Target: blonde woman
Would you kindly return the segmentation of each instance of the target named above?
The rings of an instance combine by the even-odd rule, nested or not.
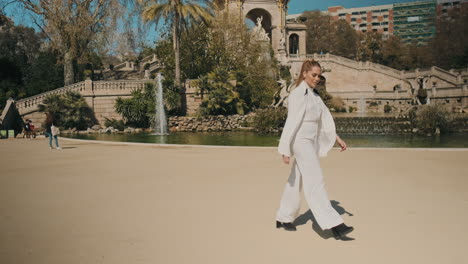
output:
[[[285,187],[276,217],[277,228],[283,228],[289,231],[297,230],[293,223],[299,212],[301,187],[303,187],[305,198],[319,226],[324,230],[331,229],[335,238],[339,240],[354,229],[345,225],[341,217],[332,206],[327,194],[322,173],[319,162],[319,156],[325,156],[337,141],[342,151],[346,150],[346,143],[336,134],[334,122],[330,112],[314,89],[319,84],[322,72],[320,64],[313,60],[307,60],[303,64],[294,89],[288,97],[288,114],[285,126],[282,133],[278,149],[285,164],[289,164],[291,157],[295,156],[290,175]]]

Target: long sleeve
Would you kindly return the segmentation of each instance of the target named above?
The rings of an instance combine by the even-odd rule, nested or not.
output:
[[[325,157],[334,145],[336,141],[336,129],[334,121],[332,116],[329,110],[323,102],[321,101],[322,108],[322,112],[320,120],[318,138],[318,153],[320,157]]]
[[[286,122],[282,132],[278,148],[279,153],[286,156],[291,157],[293,154],[291,147],[292,140],[296,133],[305,112],[305,106],[304,93],[303,88],[305,87],[301,84],[291,93],[288,99],[288,114]]]

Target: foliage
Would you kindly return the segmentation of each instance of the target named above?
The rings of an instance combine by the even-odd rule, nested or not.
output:
[[[432,104],[428,105],[420,106],[416,112],[416,125],[419,130],[420,131],[426,134],[436,134],[437,127],[441,133],[445,133],[450,132],[451,126],[453,121],[453,117],[451,113],[447,110],[445,106],[441,104]]]
[[[122,115],[127,125],[134,126],[132,127],[149,128],[150,126],[154,126],[154,122],[156,114],[155,99],[155,89],[153,83],[146,83],[144,89],[137,89],[132,92],[132,98],[125,99],[120,97],[116,99],[115,108],[116,112]]]
[[[123,131],[125,128],[125,126],[123,120],[117,120],[113,118],[112,119],[106,118],[105,117],[105,121],[104,125],[107,127],[112,127],[119,130],[119,131]]]
[[[279,74],[281,79],[285,80],[287,85],[289,86],[292,82],[292,77],[290,71],[290,66],[286,66],[283,65],[279,66]]]
[[[186,63],[181,64],[181,73],[182,79],[198,79],[199,91],[205,101],[202,105],[200,111],[202,115],[227,113],[248,112],[255,109],[267,107],[271,102],[278,87],[276,80],[277,72],[277,62],[272,59],[269,45],[262,45],[252,40],[250,33],[245,25],[233,16],[227,13],[220,13],[209,26],[202,24],[191,24],[181,36],[180,59]],[[157,56],[165,66],[163,73],[165,77],[164,84],[166,105],[168,105],[169,98],[168,93],[172,93],[174,97],[179,95],[180,90],[174,85],[175,81],[172,73],[175,67],[174,55],[172,50],[173,44],[173,39],[169,33],[163,40],[159,41],[155,49]],[[181,106],[173,104],[173,110]]]
[[[61,69],[57,64],[57,55],[45,48],[41,48],[44,43],[44,36],[35,32],[34,29],[21,26],[14,26],[10,24],[6,24],[0,32],[0,109],[4,108],[6,100],[11,97],[17,100],[26,97],[54,89],[63,85],[63,73]]]
[[[180,43],[181,31],[192,22],[202,22],[206,25],[213,15],[212,10],[213,6],[211,1],[205,0],[157,0],[149,1],[139,0],[139,2],[143,4],[143,18],[147,21],[154,21],[157,25],[161,19],[164,19],[166,24],[170,25],[172,33],[173,47],[175,66],[175,73],[174,84],[177,89],[179,89],[181,85],[180,53]]]
[[[202,80],[210,74],[227,74],[231,77],[223,80],[225,87],[230,87],[228,82],[235,81],[235,86],[234,90],[239,94],[239,99],[235,99],[237,105],[236,110],[240,110],[242,104],[243,111],[247,112],[255,109],[267,107],[271,102],[273,98],[273,94],[277,91],[278,87],[276,80],[278,70],[277,63],[271,56],[271,47],[267,45],[253,41],[250,33],[244,23],[239,22],[236,16],[228,13],[224,13],[216,17],[214,22],[208,31],[208,47],[205,65],[213,67],[200,79]]]
[[[373,101],[369,103],[369,106],[372,107],[377,107],[378,105],[378,103],[374,101]]]
[[[256,111],[253,121],[253,126],[257,131],[262,132],[272,132],[278,130],[284,126],[287,116],[287,108],[283,107],[273,108],[268,108],[262,109]]]
[[[447,16],[439,19],[436,30],[436,35],[430,45],[433,56],[434,64],[445,69],[459,69],[468,67],[468,28],[466,25],[466,21],[468,21],[468,5],[463,4],[456,8],[449,9]]]
[[[100,0],[78,1],[72,1],[52,0],[48,1],[32,0],[17,0],[21,7],[33,14],[35,23],[46,35],[49,40],[49,45],[62,56],[64,68],[64,81],[66,85],[74,83],[75,79],[75,70],[77,62],[86,55],[90,48],[95,47],[99,44],[99,39],[103,38],[113,32],[116,27],[116,22],[119,17],[118,13],[121,9],[120,0]]]
[[[224,68],[216,68],[214,71],[201,78],[200,77],[199,86],[206,94],[206,95],[200,107],[200,113],[203,115],[215,115],[244,114],[245,102],[240,96],[237,85],[233,85],[232,80],[236,80],[234,74],[229,74]]]
[[[333,96],[326,91],[326,88],[324,84],[319,84],[315,89],[321,98],[324,103],[328,108],[332,108],[331,99],[332,101]]]
[[[343,100],[339,97],[333,97],[330,101],[330,107],[329,105],[330,110],[337,112],[346,112],[345,104],[344,104]]]
[[[39,112],[52,113],[55,119],[54,124],[64,128],[75,128],[79,130],[83,130],[93,125],[98,123],[94,115],[93,110],[88,106],[84,98],[77,92],[66,92],[68,93],[57,95],[59,94],[53,94],[48,96],[44,99],[43,103],[39,105]]]
[[[468,18],[468,5],[463,5],[459,8],[452,8],[447,17],[439,18],[435,37],[425,45],[418,43],[403,43],[399,36],[391,35],[388,39],[384,40],[381,33],[371,31],[363,33],[357,32],[345,20],[334,20],[328,14],[324,14],[319,11],[308,11],[303,13],[307,30],[307,50],[308,54],[317,53],[330,53],[351,59],[363,61],[369,61],[385,65],[400,70],[411,70],[417,68],[425,68],[434,65],[446,69],[468,67],[468,29],[465,25]]]
[[[350,105],[348,109],[349,113],[351,113],[358,110],[357,107],[351,106]]]

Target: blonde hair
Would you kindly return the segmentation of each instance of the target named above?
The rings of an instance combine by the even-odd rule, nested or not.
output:
[[[303,62],[300,73],[297,80],[296,79],[295,85],[296,87],[299,86],[304,79],[303,73],[308,71],[312,70],[313,67],[317,67],[321,68],[321,66],[318,62],[313,59],[309,59]]]

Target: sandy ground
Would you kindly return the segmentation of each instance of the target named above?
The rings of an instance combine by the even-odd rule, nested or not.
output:
[[[275,228],[275,214],[290,167],[282,164],[274,148],[224,148],[132,146],[103,144],[61,140],[63,150],[49,150],[45,139],[27,140],[26,139],[0,140],[0,264],[76,264],[107,263],[112,264],[153,263],[269,263],[468,263],[468,150],[367,150],[351,149],[342,153],[334,149],[328,157],[322,160],[329,196],[347,224],[355,227],[355,231],[349,235],[351,241],[336,241],[329,231],[320,231],[304,201],[298,220],[298,232],[289,232]]]

